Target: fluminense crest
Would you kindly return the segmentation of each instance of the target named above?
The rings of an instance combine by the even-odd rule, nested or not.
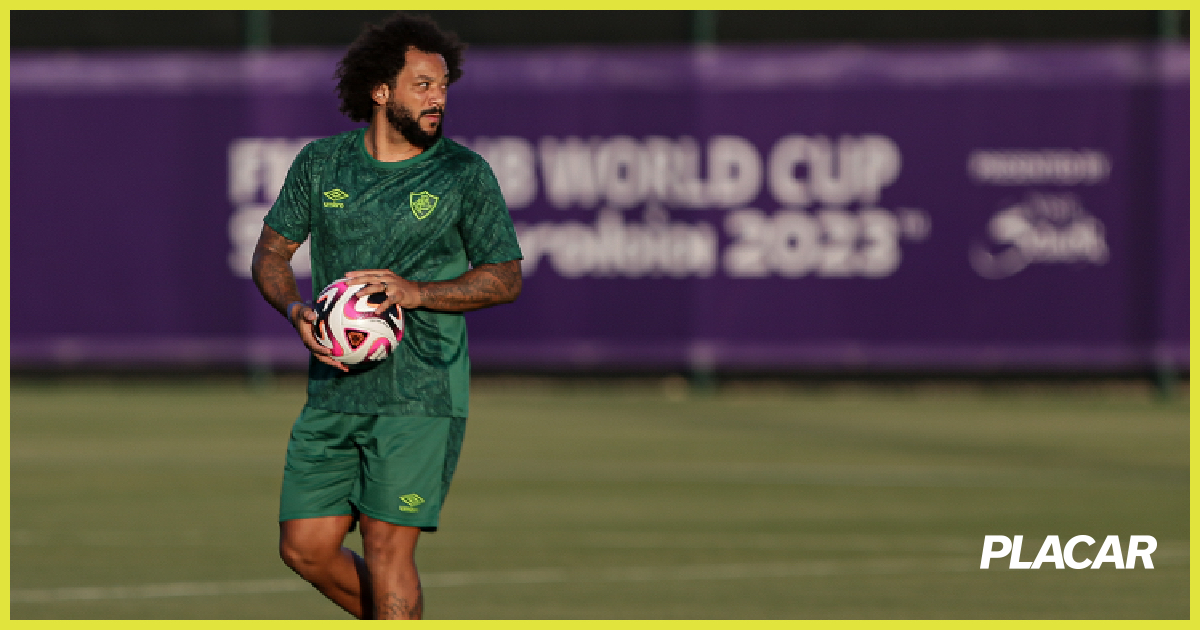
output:
[[[433,212],[440,198],[426,191],[416,193],[410,193],[410,206],[414,215],[421,221],[426,218]]]

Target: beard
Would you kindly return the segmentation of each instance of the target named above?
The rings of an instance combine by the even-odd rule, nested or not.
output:
[[[419,115],[423,115],[431,113],[441,113],[443,117],[432,132],[427,132],[421,127],[417,117],[406,107],[390,101],[385,108],[388,121],[409,143],[423,151],[434,145],[442,136],[444,112],[441,108],[433,108],[421,111]]]

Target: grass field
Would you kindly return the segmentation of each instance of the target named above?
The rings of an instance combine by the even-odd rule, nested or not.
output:
[[[709,395],[696,395],[674,380],[596,383],[477,379],[464,456],[438,533],[422,537],[418,552],[430,619],[618,619],[1187,618],[1189,614],[1189,437],[1187,392],[1165,402],[1139,384],[1076,386],[775,386],[730,384]],[[302,381],[281,379],[257,388],[238,382],[14,382],[11,392],[11,618],[20,619],[342,619],[346,616],[290,573],[276,557],[276,504],[284,442],[303,400]],[[1091,535],[1099,544],[1107,535],[1155,535],[1154,569],[1010,570],[1006,559],[978,568],[985,534],[1024,535],[1023,560],[1031,560],[1045,536]]]

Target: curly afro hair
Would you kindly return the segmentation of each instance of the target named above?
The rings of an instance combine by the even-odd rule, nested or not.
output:
[[[449,81],[452,83],[460,78],[463,52],[466,47],[454,33],[444,32],[431,20],[422,16],[414,16],[398,13],[380,25],[366,25],[340,62],[334,76],[338,81],[337,88],[341,101],[340,109],[353,121],[370,121],[375,103],[371,97],[372,90],[382,83],[394,88],[395,78],[404,65],[406,52],[409,48],[442,55],[449,69]]]

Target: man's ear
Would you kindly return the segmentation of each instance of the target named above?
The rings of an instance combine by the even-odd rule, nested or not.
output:
[[[386,83],[381,83],[373,88],[372,93],[372,99],[375,104],[380,105],[386,105],[390,96],[390,89]]]

